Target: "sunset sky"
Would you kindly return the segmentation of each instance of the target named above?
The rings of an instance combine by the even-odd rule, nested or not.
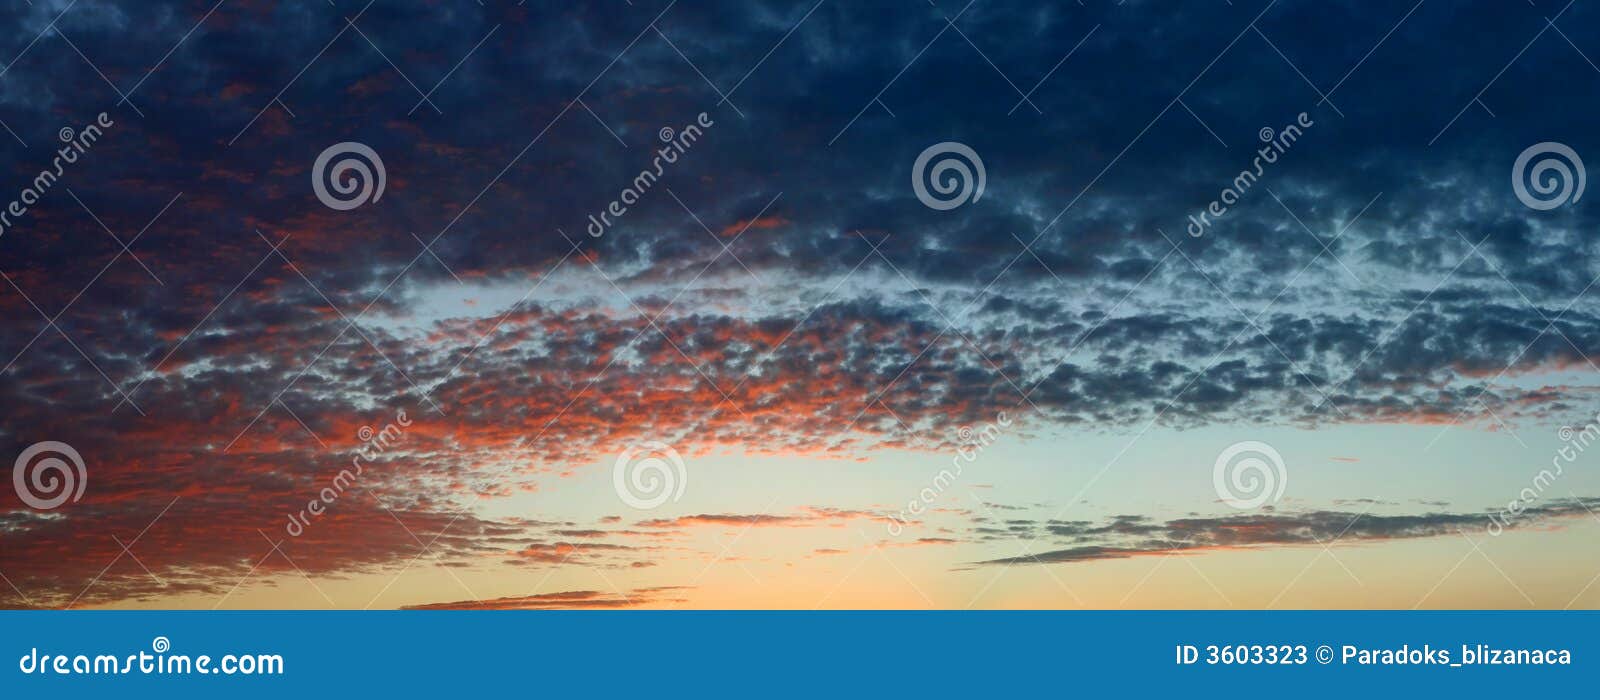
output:
[[[38,198],[0,223],[0,454],[11,460],[44,441],[66,444],[81,458],[82,497],[42,508],[20,460],[0,489],[0,608],[1600,608],[1600,449],[1583,452],[1600,419],[1600,202],[1569,158],[1565,200],[1530,206],[1514,172],[1520,154],[1551,142],[1600,164],[1600,7],[1560,2],[1019,2],[950,0],[330,2],[40,0],[6,3],[0,49],[0,205]],[[934,207],[914,183],[921,154],[953,142],[981,159],[982,193]],[[352,142],[377,155],[384,188],[357,203],[314,183],[320,156]],[[1218,460],[1241,449],[1268,467],[1258,503],[1229,503]],[[58,172],[52,160],[104,112],[110,125]],[[1256,167],[1293,124],[1298,137]],[[338,477],[365,450],[360,475]]]

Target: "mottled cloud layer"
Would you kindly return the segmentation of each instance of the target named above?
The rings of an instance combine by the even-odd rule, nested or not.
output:
[[[1593,71],[1578,50],[1600,52],[1596,9],[1573,5],[1508,68],[1504,63],[1546,28],[1547,9],[1513,6],[1378,8],[1355,2],[1203,6],[856,3],[304,4],[50,0],[0,9],[14,32],[0,39],[1,200],[48,166],[62,127],[80,128],[105,111],[116,124],[0,237],[0,455],[49,439],[71,443],[91,465],[84,501],[42,514],[0,488],[0,604],[114,602],[184,591],[223,595],[257,571],[341,575],[401,566],[424,549],[446,562],[649,567],[671,545],[650,534],[709,522],[763,525],[883,516],[856,502],[759,517],[674,513],[641,524],[547,523],[484,516],[484,502],[528,491],[646,439],[695,448],[862,459],[886,450],[948,448],[954,429],[1013,411],[1030,431],[1137,430],[1147,425],[1554,422],[1592,413],[1600,318],[1593,303],[1596,216],[1588,205],[1534,212],[1515,198],[1506,174],[1523,147],[1552,139],[1592,153]],[[970,145],[987,165],[985,196],[949,213],[922,206],[909,186],[911,163],[928,144],[952,140]],[[348,212],[322,206],[309,183],[317,154],[337,141],[361,141],[383,156],[388,183],[383,199]],[[349,492],[276,553],[286,522],[348,465],[362,427],[380,429],[404,410],[413,422],[400,445],[373,461]],[[1200,238],[1187,223],[1251,162],[1262,126],[1280,130],[1304,112],[1313,126]],[[652,160],[663,126],[681,130],[704,113],[713,126],[600,238],[586,227]],[[1173,520],[1150,540],[1182,539]],[[1079,544],[1145,550],[1150,542]],[[612,600],[565,596],[572,608]]]

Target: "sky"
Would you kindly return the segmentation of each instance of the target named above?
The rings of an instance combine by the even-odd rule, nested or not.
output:
[[[39,0],[0,8],[0,158],[0,453],[16,461],[0,495],[0,608],[1588,608],[1600,606],[1600,484],[1588,446],[1600,437],[1597,195],[1583,193],[1600,94],[1600,8],[1578,2],[1021,2],[942,0],[751,2],[132,2]]]

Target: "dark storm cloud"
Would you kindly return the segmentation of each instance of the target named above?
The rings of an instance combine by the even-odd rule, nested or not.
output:
[[[226,592],[272,549],[265,539],[343,464],[357,429],[411,411],[408,449],[389,456],[311,537],[285,546],[308,572],[361,571],[406,560],[431,536],[452,562],[493,552],[518,563],[620,565],[636,553],[570,524],[554,528],[474,517],[476,499],[515,494],[644,438],[744,445],[755,453],[944,446],[954,429],[1014,409],[1038,424],[1113,430],[1142,423],[1448,421],[1459,415],[1550,418],[1580,410],[1583,387],[1513,388],[1499,373],[1590,367],[1600,322],[1586,294],[1595,275],[1592,207],[1531,211],[1513,197],[1506,174],[1524,146],[1553,139],[1590,153],[1595,73],[1534,7],[1351,3],[1117,4],[737,3],[439,4],[51,1],[0,9],[15,31],[0,39],[5,200],[49,165],[59,130],[106,112],[117,124],[0,238],[0,401],[8,408],[0,443],[9,455],[38,440],[66,439],[94,461],[94,488],[79,507],[36,518],[5,490],[0,571],[31,597],[58,604],[88,587],[87,601],[149,595],[147,576],[126,564],[88,585],[121,548],[100,533],[147,534],[138,558],[174,585]],[[911,194],[910,165],[925,146],[950,139],[971,145],[987,165],[984,198],[948,213],[929,210]],[[336,141],[362,141],[383,156],[388,182],[382,200],[346,213],[322,206],[308,183],[317,154]],[[1228,213],[1197,239],[1184,228],[1252,159],[1260,127],[1281,129],[1303,111],[1314,124]],[[681,130],[703,112],[715,124],[599,239],[585,229],[653,159],[662,126]],[[1568,39],[1591,54],[1600,48],[1595,8],[1575,5],[1555,19]],[[423,310],[464,283],[517,290],[504,304]],[[562,293],[512,302],[524,289],[547,282]]]

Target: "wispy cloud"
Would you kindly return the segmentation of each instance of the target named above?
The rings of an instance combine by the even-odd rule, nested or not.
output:
[[[406,606],[408,610],[525,610],[548,609],[619,608],[647,607],[684,602],[678,594],[688,589],[680,587],[652,587],[635,589],[627,592],[571,591],[506,597],[484,600],[470,600]]]
[[[1104,523],[1048,520],[1009,534],[1012,538],[1036,536],[1057,547],[1033,554],[975,562],[982,565],[1038,564],[1084,562],[1161,554],[1201,553],[1218,550],[1271,548],[1281,546],[1369,544],[1384,541],[1486,533],[1492,511],[1477,513],[1430,512],[1412,515],[1377,514],[1366,511],[1317,511],[1294,513],[1262,513],[1209,517],[1181,518],[1158,522],[1143,516],[1121,516]],[[1512,527],[1529,528],[1569,519],[1589,517],[1600,504],[1600,498],[1557,499],[1527,508]]]

